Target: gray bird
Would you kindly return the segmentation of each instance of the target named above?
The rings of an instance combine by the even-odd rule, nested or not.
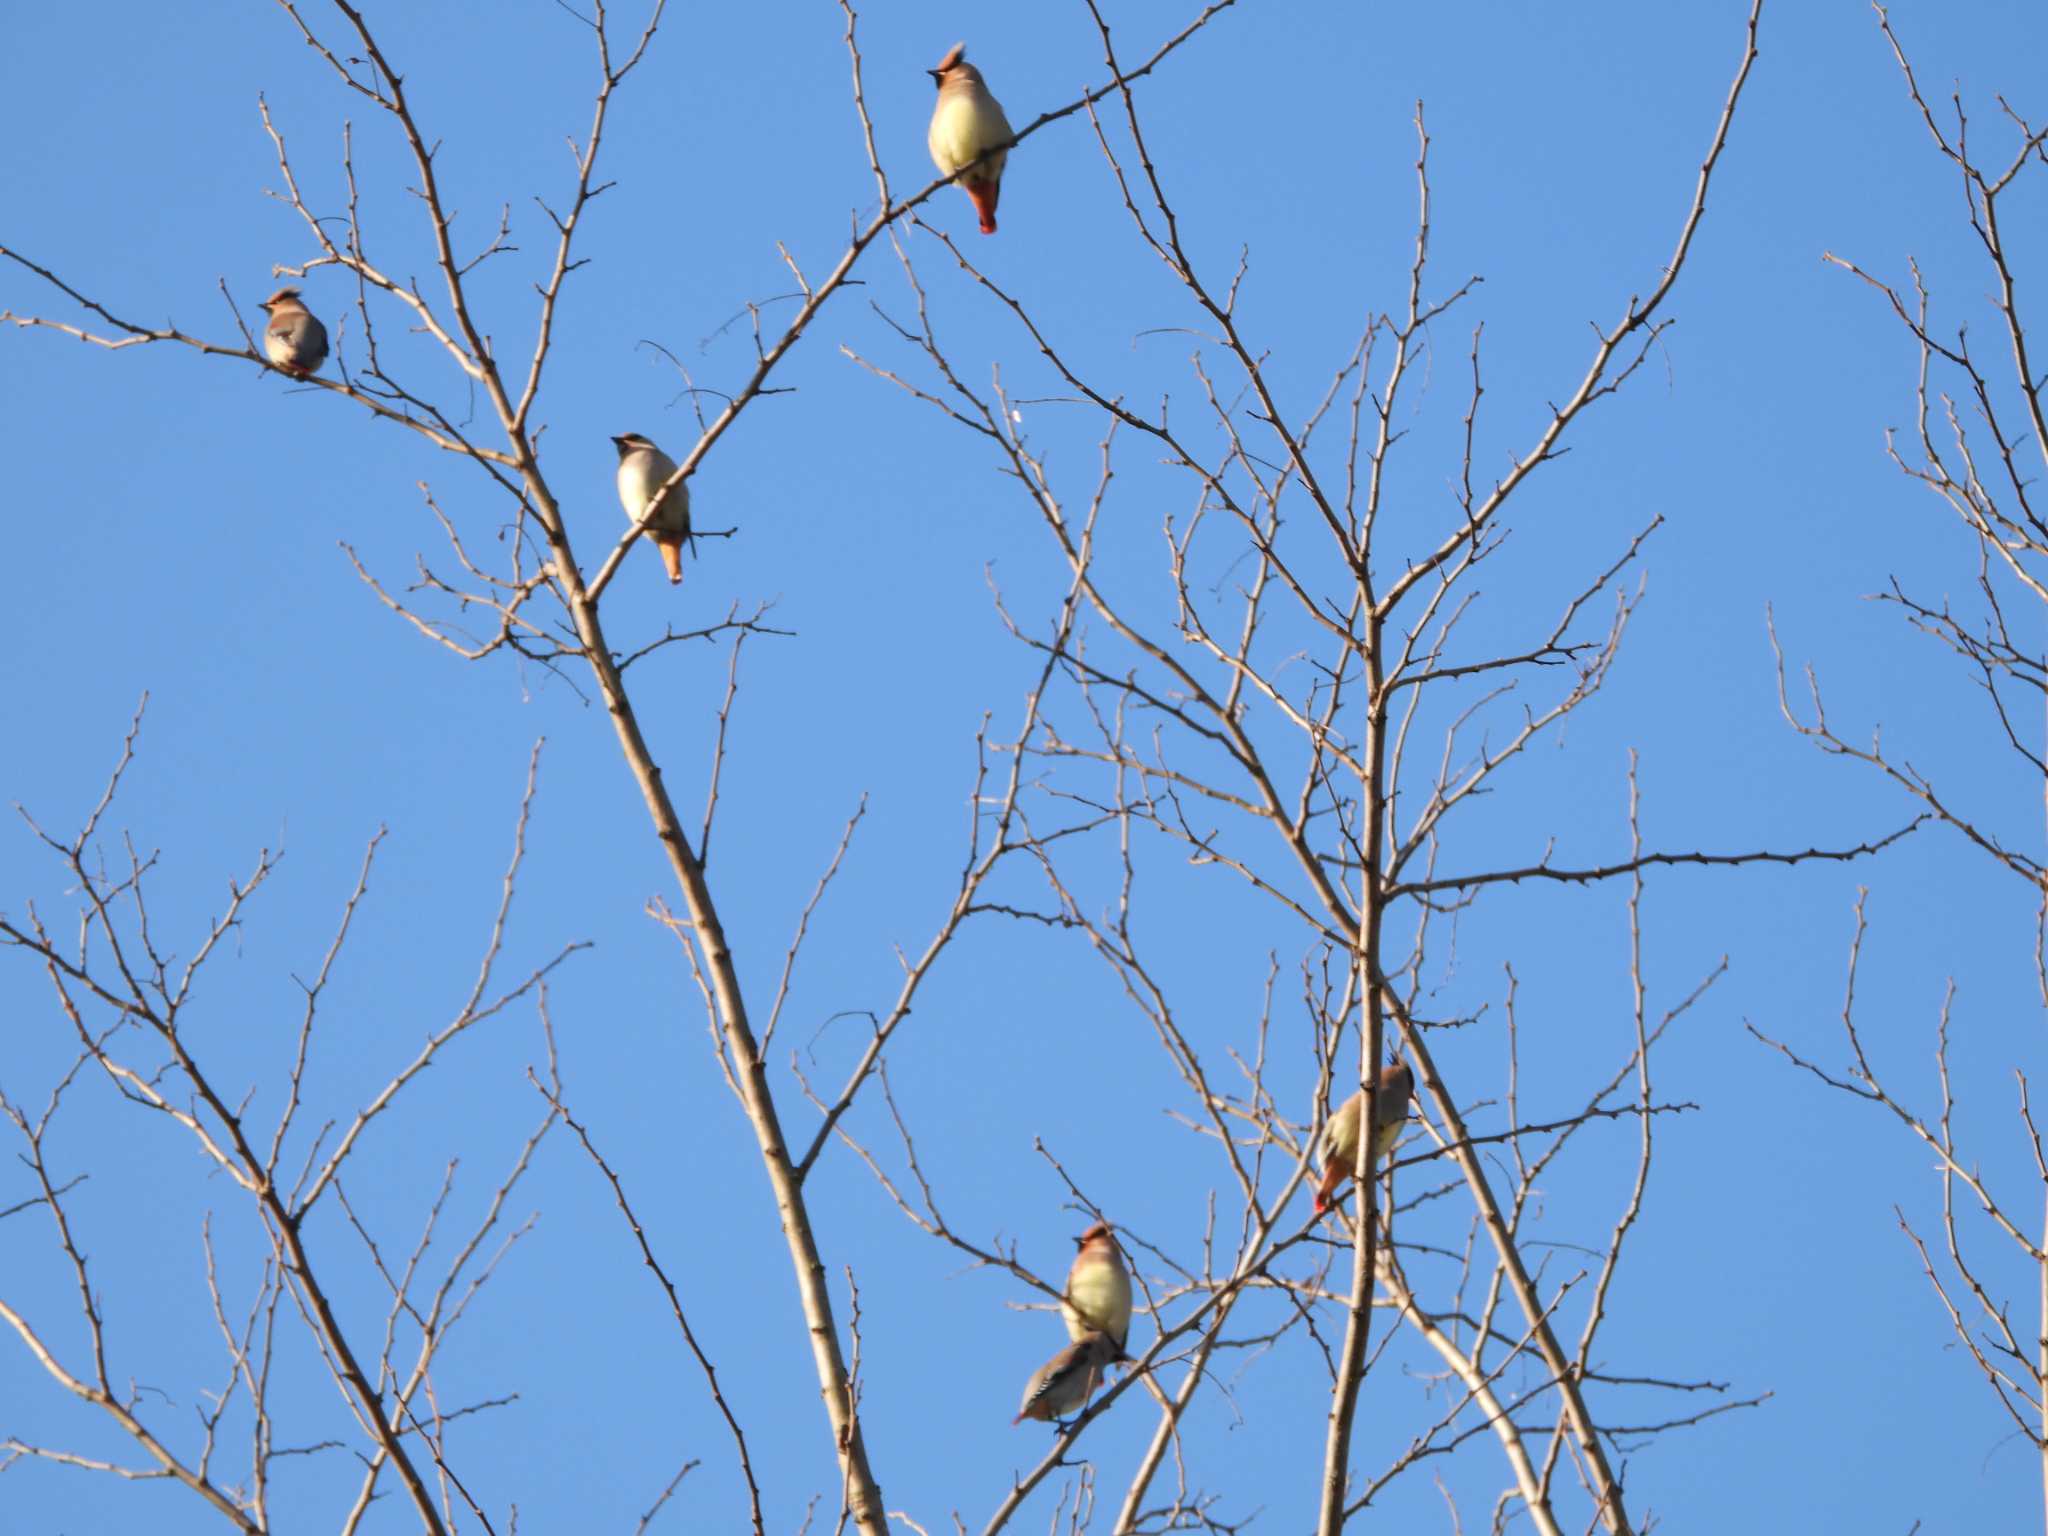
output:
[[[328,337],[324,325],[306,309],[300,298],[300,289],[284,286],[259,306],[270,315],[263,339],[265,355],[280,370],[296,378],[308,378],[321,367],[328,355]]]
[[[642,434],[628,433],[611,438],[620,453],[617,474],[618,495],[629,520],[637,525],[642,521],[655,494],[675,472],[677,465],[651,441]],[[656,544],[672,584],[682,581],[681,558],[684,543],[690,533],[690,501],[687,483],[678,483],[670,490],[654,522],[642,531]]]
[[[1122,1353],[1117,1342],[1104,1333],[1091,1331],[1059,1352],[1030,1378],[1013,1425],[1027,1418],[1056,1423],[1065,1417],[1082,1409],[1100,1381],[1107,1366]]]

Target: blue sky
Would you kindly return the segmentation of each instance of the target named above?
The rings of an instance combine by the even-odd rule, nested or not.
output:
[[[487,545],[501,511],[461,464],[321,393],[169,346],[107,354],[49,333],[0,331],[15,582],[0,795],[67,835],[96,799],[137,700],[150,696],[137,760],[112,821],[161,855],[151,909],[188,954],[258,848],[285,849],[231,949],[206,972],[202,1048],[272,1103],[299,1009],[372,833],[389,828],[315,1055],[320,1115],[351,1113],[458,1007],[474,983],[528,764],[546,738],[504,974],[519,977],[574,941],[550,1006],[570,1100],[630,1189],[749,1428],[774,1530],[831,1505],[834,1471],[791,1278],[751,1138],[709,1055],[696,994],[673,942],[643,908],[672,893],[600,708],[504,658],[469,666],[424,642],[358,582],[338,544],[403,585],[417,551],[443,556],[417,482]],[[1779,1],[1670,314],[1678,323],[1531,487],[1473,616],[1474,646],[1539,627],[1652,517],[1646,593],[1608,687],[1544,746],[1445,854],[1455,867],[1534,860],[1597,864],[1623,852],[1628,753],[1636,751],[1646,843],[1727,851],[1853,844],[1906,821],[1914,808],[1866,771],[1824,760],[1781,722],[1764,612],[1842,731],[1883,740],[2021,847],[2039,850],[2040,797],[1969,680],[1936,644],[1866,597],[1898,577],[1967,603],[1973,547],[1882,454],[1911,416],[1914,350],[1869,289],[1820,260],[1824,250],[1904,281],[1910,254],[1988,350],[1987,275],[1869,9]],[[1675,1529],[2011,1529],[2039,1517],[2039,1470],[1946,1328],[1895,1209],[1925,1234],[1940,1214],[1932,1161],[1880,1113],[1824,1091],[1749,1038],[1745,1023],[1839,1067],[1837,1018],[1859,885],[1870,887],[1858,1018],[1889,1082],[1932,1110],[1933,1022],[1953,977],[1952,1058],[1970,1156],[2029,1210],[2032,1162],[2012,1113],[2014,1073],[2039,1062],[2032,897],[1941,830],[1853,867],[1654,873],[1643,903],[1650,1010],[1676,1005],[1725,954],[1729,973],[1660,1047],[1659,1087],[1700,1107],[1662,1123],[1646,1216],[1612,1301],[1609,1370],[1726,1382],[1764,1404],[1633,1453],[1630,1495]],[[1486,322],[1482,467],[1523,452],[1610,322],[1667,258],[1739,48],[1743,8],[1281,5],[1244,0],[1138,89],[1150,141],[1193,248],[1213,278],[1249,251],[1240,318],[1286,406],[1306,412],[1365,318],[1402,302],[1419,96],[1432,136],[1432,292],[1486,282],[1430,335],[1399,500],[1419,529],[1442,519],[1476,322]],[[810,1131],[783,1047],[837,1082],[956,889],[974,772],[974,731],[1013,729],[1037,661],[1004,632],[987,587],[1039,627],[1064,589],[1046,533],[984,447],[847,360],[845,348],[922,378],[870,305],[904,317],[911,301],[886,249],[832,305],[692,483],[706,545],[681,589],[636,551],[605,603],[621,645],[773,600],[776,635],[747,643],[710,871],[755,1002],[771,995],[793,925],[856,805],[868,814],[820,911],[775,1046],[784,1120]],[[549,382],[543,448],[587,567],[620,529],[609,436],[630,429],[681,452],[695,422],[665,350],[728,390],[751,362],[744,306],[788,293],[778,241],[816,278],[875,199],[830,7],[677,7],[621,95]],[[374,252],[391,271],[432,276],[401,145],[271,11],[230,16],[121,3],[12,17],[0,98],[1,238],[123,315],[232,338],[224,280],[245,310],[313,251],[279,188],[260,92],[311,202],[342,206],[338,148],[351,120]],[[890,1056],[892,1079],[950,1219],[975,1241],[1015,1240],[1042,1273],[1062,1267],[1078,1227],[1040,1139],[1118,1222],[1192,1254],[1221,1171],[1172,1116],[1184,1090],[1100,961],[1069,935],[974,925],[942,964]],[[742,1516],[722,1425],[586,1159],[558,1134],[512,1202],[540,1216],[474,1304],[443,1356],[449,1401],[519,1396],[452,1441],[497,1512],[516,1502],[526,1529],[628,1529],[684,1459],[703,1457],[663,1519],[725,1528]],[[810,1189],[835,1297],[851,1265],[861,1295],[869,1444],[890,1508],[980,1527],[1041,1435],[1007,1427],[1018,1386],[1056,1344],[1021,1285],[976,1271],[897,1213],[843,1147]],[[387,6],[371,13],[442,156],[459,238],[484,239],[508,203],[519,250],[487,264],[474,287],[502,357],[529,348],[546,226],[532,199],[560,196],[589,102],[587,35],[554,5]],[[1013,156],[1000,235],[974,236],[965,197],[947,191],[926,210],[1052,329],[1063,353],[1131,397],[1198,415],[1199,315],[1135,237],[1084,118],[1051,127]],[[81,1092],[52,1155],[92,1174],[72,1199],[108,1318],[117,1371],[181,1432],[223,1371],[207,1308],[199,1225],[246,1259],[257,1250],[232,1190],[175,1129]],[[1462,1098],[1498,1097],[1508,966],[1517,978],[1525,1108],[1543,1119],[1614,1068],[1629,1039],[1626,914],[1621,890],[1508,888],[1487,894],[1432,960],[1433,1008],[1484,1020],[1441,1047]],[[474,1222],[541,1110],[532,1009],[512,1010],[410,1088],[401,1112],[366,1138],[353,1173],[390,1242],[404,1247],[458,1156],[450,1222]],[[1253,1047],[1268,956],[1277,957],[1276,1089],[1304,1101],[1312,1074],[1295,992],[1299,928],[1215,871],[1153,844],[1142,854],[1140,932],[1212,1064]],[[880,152],[898,190],[923,185],[924,70],[962,36],[1019,124],[1103,77],[1085,7],[945,7],[911,0],[860,25]],[[1188,1421],[1196,1477],[1224,1517],[1301,1530],[1313,1517],[1327,1390],[1309,1344],[1234,1357]],[[962,377],[999,370],[1066,494],[1092,489],[1100,426],[928,236],[910,242]],[[1931,92],[1959,82],[1988,156],[2003,161],[1993,94],[2047,114],[2048,32],[2031,6],[1903,0],[1890,9]],[[205,1530],[218,1519],[179,1489],[17,1464],[0,1502],[24,1531]],[[642,721],[685,808],[700,805],[728,654],[684,647],[636,669]],[[1121,444],[1103,568],[1160,602],[1159,524],[1194,498],[1146,445]],[[0,965],[0,1091],[33,1106],[70,1059],[42,974],[16,954]],[[1545,1236],[1600,1243],[1626,1186],[1633,1133],[1590,1130],[1544,1187]],[[88,1411],[0,1339],[0,1432],[93,1455],[124,1453]],[[0,1293],[76,1352],[76,1309],[36,1212],[0,1221]],[[1419,1350],[1400,1342],[1365,1389],[1359,1466],[1373,1471],[1433,1417]],[[65,925],[65,876],[23,828],[0,832],[0,909]],[[1153,1416],[1133,1394],[1087,1440],[1105,1502],[1117,1498]],[[350,1467],[308,1457],[280,1475],[289,1524],[338,1522]],[[358,1327],[382,1325],[375,1279],[345,1228],[318,1232]],[[347,1429],[333,1392],[301,1355],[283,1440]],[[1445,1473],[1471,1529],[1505,1479],[1490,1448],[1469,1448]],[[1178,28],[1192,7],[1111,7],[1127,57]],[[19,267],[0,269],[0,308],[79,319]],[[1380,1507],[1409,1529],[1446,1521],[1420,1473]],[[464,392],[420,337],[390,336],[456,414]],[[2040,273],[2041,186],[2017,207],[2018,245]],[[2021,1317],[2032,1278],[1979,1238]],[[332,328],[348,287],[331,270],[305,284]],[[898,1155],[878,1103],[849,1120],[884,1158]]]

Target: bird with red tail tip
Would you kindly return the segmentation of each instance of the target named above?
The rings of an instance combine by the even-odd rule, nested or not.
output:
[[[611,438],[619,454],[617,473],[618,494],[627,516],[658,549],[671,585],[682,581],[681,559],[684,544],[690,534],[690,498],[687,483],[679,482],[670,487],[651,521],[646,517],[654,500],[677,470],[673,460],[642,434],[628,433]]]
[[[1100,1381],[1106,1367],[1122,1353],[1118,1342],[1101,1332],[1090,1332],[1058,1353],[1028,1380],[1020,1410],[1012,1422],[1013,1426],[1028,1418],[1053,1423],[1064,1433],[1066,1426],[1060,1421],[1082,1409]]]
[[[1326,1122],[1321,1139],[1322,1172],[1313,1207],[1318,1215],[1330,1210],[1336,1190],[1355,1173],[1364,1096],[1363,1090],[1353,1094]],[[1413,1074],[1406,1062],[1395,1062],[1382,1068],[1375,1084],[1372,1145],[1369,1166],[1374,1166],[1390,1152],[1408,1116],[1408,1107],[1413,1091]]]
[[[928,148],[941,175],[957,176],[976,208],[982,234],[995,234],[1000,183],[1007,156],[1005,147],[1014,136],[1003,110],[988,89],[978,69],[965,61],[965,44],[956,44],[930,73],[938,88],[938,97],[928,134]]]

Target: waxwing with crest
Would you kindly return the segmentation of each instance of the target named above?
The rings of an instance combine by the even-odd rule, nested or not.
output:
[[[619,498],[627,516],[658,549],[671,585],[682,581],[681,559],[683,547],[690,534],[690,500],[687,483],[678,482],[669,487],[651,521],[648,516],[654,500],[676,471],[677,465],[647,437],[637,433],[628,433],[611,438],[618,451],[617,485]]]
[[[1005,147],[1015,135],[1000,105],[990,93],[979,70],[965,60],[965,44],[956,44],[930,73],[937,86],[938,95],[928,134],[928,148],[941,175],[956,176],[975,206],[982,234],[996,233],[996,211],[1007,154]]]
[[[1329,1210],[1336,1190],[1354,1175],[1357,1165],[1361,1119],[1365,1096],[1362,1090],[1353,1094],[1326,1122],[1321,1139],[1322,1171],[1315,1199],[1315,1210],[1319,1214]],[[1372,1142],[1367,1168],[1375,1167],[1391,1150],[1408,1118],[1408,1107],[1413,1091],[1413,1072],[1406,1063],[1397,1061],[1382,1068],[1375,1082]]]
[[[1077,1343],[1092,1332],[1100,1332],[1114,1341],[1119,1356],[1126,1348],[1133,1303],[1131,1278],[1111,1225],[1098,1221],[1077,1239],[1078,1251],[1069,1272],[1060,1310],[1070,1338]]]

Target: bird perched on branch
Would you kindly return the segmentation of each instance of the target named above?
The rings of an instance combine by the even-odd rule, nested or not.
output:
[[[994,234],[1001,178],[1007,156],[1003,148],[1014,135],[1001,107],[986,86],[978,69],[965,61],[964,43],[955,45],[930,74],[937,84],[938,97],[928,134],[928,148],[940,173],[950,176],[960,172],[959,182],[974,203],[982,234]]]
[[[618,494],[629,521],[641,526],[653,498],[674,473],[677,465],[650,440],[636,432],[612,437],[619,454],[617,474]],[[690,501],[687,484],[680,482],[671,487],[653,521],[642,526],[643,534],[657,545],[671,585],[682,581],[681,560],[683,546],[690,533]]]
[[[1070,1339],[1078,1343],[1093,1331],[1112,1339],[1119,1357],[1125,1350],[1132,1311],[1132,1281],[1110,1224],[1098,1221],[1076,1240],[1079,1250],[1068,1275],[1061,1311]]]
[[[278,290],[260,306],[269,316],[263,340],[264,352],[273,365],[294,378],[308,378],[322,366],[328,354],[328,337],[324,325],[305,308],[298,288],[288,286]]]
[[[1116,1340],[1101,1332],[1088,1332],[1055,1355],[1029,1379],[1014,1425],[1028,1418],[1060,1425],[1059,1420],[1082,1409],[1098,1384],[1106,1367],[1122,1352]]]
[[[1322,1173],[1315,1199],[1315,1210],[1319,1215],[1330,1208],[1335,1191],[1354,1174],[1357,1163],[1364,1090],[1354,1093],[1326,1122],[1321,1139]],[[1382,1068],[1376,1081],[1371,1152],[1368,1168],[1375,1166],[1392,1148],[1408,1116],[1408,1106],[1413,1090],[1413,1073],[1405,1062],[1394,1062]]]

